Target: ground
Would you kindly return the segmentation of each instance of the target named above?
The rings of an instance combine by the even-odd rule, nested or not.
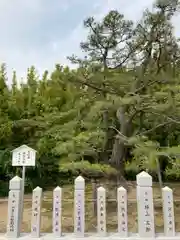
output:
[[[63,232],[73,232],[73,186],[64,186],[63,189],[62,224]],[[108,231],[116,231],[117,227],[117,213],[116,192],[116,188],[111,186],[111,188],[109,184],[102,184],[106,186],[108,199],[107,202],[107,227]],[[129,232],[137,232],[137,211],[136,204],[136,188],[135,183],[129,182],[128,201],[128,222]],[[47,191],[43,193],[42,215],[41,228],[41,232],[52,232],[52,191]],[[91,184],[86,184],[86,231],[96,231],[96,217],[93,216],[93,212],[92,193],[92,189]],[[155,217],[156,232],[163,232],[163,218],[162,211],[161,192],[158,184],[154,184],[153,186]],[[170,183],[166,185],[173,189],[174,195],[174,206],[176,226],[176,231],[180,233],[180,184]],[[22,228],[22,232],[30,232],[31,210],[31,194],[25,195],[24,208],[24,212]],[[1,199],[0,204],[0,232],[2,233],[6,231],[7,211],[7,199]]]

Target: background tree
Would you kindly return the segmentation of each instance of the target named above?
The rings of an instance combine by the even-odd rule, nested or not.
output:
[[[179,116],[178,102],[175,103],[176,99],[169,84],[176,75],[177,61],[179,57],[179,48],[178,43],[173,33],[173,27],[171,21],[178,7],[178,1],[168,2],[163,2],[157,1],[152,12],[148,10],[144,12],[142,20],[133,29],[133,23],[130,21],[126,21],[122,15],[115,11],[111,11],[101,22],[97,22],[92,18],[88,18],[85,22],[85,27],[89,29],[89,34],[85,43],[81,43],[82,50],[86,52],[85,60],[81,60],[74,56],[70,58],[74,64],[78,62],[83,69],[79,78],[75,77],[75,81],[94,89],[95,93],[101,93],[103,97],[101,101],[103,102],[102,106],[104,118],[106,135],[106,143],[111,139],[112,127],[115,131],[114,136],[114,142],[111,149],[110,164],[119,170],[123,176],[128,153],[128,142],[134,135],[139,142],[139,136],[147,135],[158,129],[170,124],[177,125],[177,122],[171,116],[175,114]],[[110,121],[111,117],[110,111],[116,113],[116,120]],[[100,69],[96,74],[97,62]]]

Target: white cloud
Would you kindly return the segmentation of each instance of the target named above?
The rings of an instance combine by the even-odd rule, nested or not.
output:
[[[16,69],[18,77],[26,75],[26,70],[30,65],[35,65],[41,74],[46,69],[52,70],[54,64],[58,62],[62,64],[70,64],[65,57],[74,53],[80,55],[79,44],[85,37],[86,35],[83,25],[84,16],[82,16],[85,7],[84,0],[53,0],[53,2],[48,0],[33,0],[29,1],[19,0],[14,1],[10,0],[0,0],[0,27],[1,31],[0,46],[0,62],[6,62],[8,66],[8,75],[10,76],[12,72],[12,69]],[[90,7],[86,11],[87,17],[92,15],[99,19],[111,9],[116,9],[123,13],[126,18],[136,21],[142,16],[142,10],[152,5],[153,0],[125,0],[92,0]],[[75,19],[75,12],[79,19],[74,29],[72,29]],[[80,21],[80,16],[82,17]]]

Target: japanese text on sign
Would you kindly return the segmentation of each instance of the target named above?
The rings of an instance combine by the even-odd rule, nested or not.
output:
[[[76,218],[77,224],[77,232],[81,232],[82,230],[82,224],[81,226],[82,218],[82,197],[81,193],[78,193],[77,196],[77,203],[76,201],[77,209],[77,220]]]
[[[31,227],[32,225],[31,229],[32,233],[34,236],[38,236],[39,235],[40,227],[40,219],[41,203],[41,190],[38,186],[34,191],[33,193],[33,197],[32,212],[32,218]]]
[[[60,207],[59,203],[60,205],[60,200],[58,195],[55,196],[55,201],[54,205],[55,203],[54,212],[55,210],[54,215],[54,227],[53,225],[55,232],[59,232],[60,230],[60,218],[59,220],[60,212]]]
[[[168,197],[167,207],[168,209],[168,230],[171,231],[173,230],[173,209],[171,205],[171,200],[169,195]]]
[[[103,196],[100,196],[100,231],[104,231],[104,213],[105,215],[104,209],[105,205],[104,207],[104,201]]]
[[[126,214],[125,203],[125,199],[123,195],[122,194],[121,203],[120,201],[121,206],[121,210],[120,208],[121,214],[121,228],[123,229],[121,229],[124,233],[126,230],[126,217],[125,219]]]
[[[145,217],[145,228],[146,232],[150,232],[152,228],[151,223],[150,212],[149,199],[148,192],[145,192],[144,199],[144,203]]]
[[[14,149],[12,152],[12,166],[35,166],[36,151],[33,149],[25,145],[23,145],[18,148]]]
[[[10,223],[10,227],[9,225],[10,229],[10,232],[14,232],[15,228],[14,230],[15,216],[14,213],[15,215],[15,210],[17,202],[16,201],[16,197],[14,193],[13,193],[11,201],[11,208]]]

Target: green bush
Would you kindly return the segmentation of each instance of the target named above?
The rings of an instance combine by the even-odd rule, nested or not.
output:
[[[4,181],[0,180],[0,197],[3,197],[8,195],[9,189],[9,182],[8,181]]]
[[[60,175],[64,174],[65,176],[76,177],[79,175],[81,175],[85,177],[86,178],[107,178],[118,175],[117,174],[117,171],[113,168],[108,165],[104,164],[92,164],[87,161],[83,161],[79,162],[76,162],[61,164],[59,169]]]

